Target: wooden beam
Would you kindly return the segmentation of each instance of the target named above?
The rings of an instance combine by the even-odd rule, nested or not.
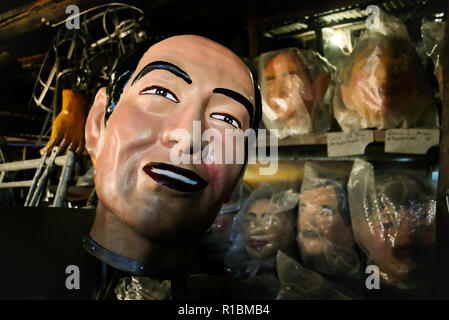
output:
[[[436,251],[437,259],[435,292],[437,297],[446,298],[449,296],[449,213],[446,201],[446,195],[449,188],[449,23],[447,16],[449,13],[449,4],[446,13],[446,22],[444,39],[442,43],[442,53],[440,58],[440,62],[442,67],[443,79],[442,109],[441,122],[441,132],[439,162],[439,172],[437,202],[436,231]]]
[[[32,9],[35,5],[34,3],[29,3],[24,5],[23,5],[12,9],[7,11],[0,14],[0,23],[8,19],[12,18]]]
[[[256,24],[255,19],[255,5],[254,0],[251,0],[251,1],[248,6],[248,25],[249,47],[249,58],[253,58],[259,55],[258,44],[258,37]]]
[[[48,26],[68,17],[68,14],[64,13],[68,5],[75,5],[79,6],[81,11],[99,4],[108,2],[105,0],[94,0],[90,1],[86,0],[61,0],[57,1],[42,0],[36,1],[35,5],[27,11],[12,17],[0,23],[0,43],[8,42],[31,32],[36,31],[42,28],[51,28]]]
[[[263,27],[268,23],[275,23],[278,21],[283,21],[295,19],[320,13],[329,12],[329,11],[347,7],[349,6],[360,7],[365,8],[365,4],[371,3],[374,1],[364,0],[327,0],[325,1],[318,1],[312,4],[306,5],[298,5],[298,10],[288,10],[274,13],[272,12],[268,12],[264,14],[260,14],[256,22],[258,26]],[[277,8],[282,8],[282,6],[278,4]]]
[[[45,57],[45,53],[40,53],[42,54],[38,54],[30,56],[23,57],[18,59],[18,61],[21,65],[23,69],[28,69],[33,67],[34,66],[40,67]]]

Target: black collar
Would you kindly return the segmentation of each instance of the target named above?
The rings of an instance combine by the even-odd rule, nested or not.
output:
[[[141,262],[133,260],[129,258],[121,256],[110,251],[106,249],[94,241],[89,235],[85,235],[82,241],[84,249],[91,254],[103,262],[117,269],[131,273],[137,275],[142,276],[147,274],[147,268]]]

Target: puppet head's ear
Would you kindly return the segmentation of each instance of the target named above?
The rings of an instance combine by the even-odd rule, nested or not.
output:
[[[99,89],[96,95],[95,100],[91,108],[86,122],[85,131],[86,148],[90,156],[95,168],[98,153],[101,149],[104,132],[105,128],[104,123],[104,119],[106,107],[107,99],[106,88],[103,87]]]

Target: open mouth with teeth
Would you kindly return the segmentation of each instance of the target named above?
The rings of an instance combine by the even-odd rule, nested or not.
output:
[[[197,174],[190,170],[171,165],[165,163],[157,162],[150,162],[143,167],[143,171],[156,182],[167,187],[175,190],[181,192],[197,192],[205,189],[208,183]]]

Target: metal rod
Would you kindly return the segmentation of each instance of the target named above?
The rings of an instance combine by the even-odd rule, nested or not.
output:
[[[25,187],[29,187],[33,184],[33,180],[25,180],[27,181],[22,181],[4,182],[0,183],[0,189],[7,188]]]
[[[66,162],[62,170],[62,172],[60,178],[53,205],[53,207],[60,207],[62,206],[62,202],[65,197],[67,190],[67,183],[70,178],[75,158],[75,155],[73,151],[69,151],[67,155],[68,157]]]
[[[28,206],[37,207],[39,203],[41,197],[42,191],[45,187],[48,175],[49,175],[50,171],[53,167],[55,158],[57,153],[58,153],[58,147],[54,147],[52,151],[52,153],[49,160],[50,160],[38,182],[37,185],[36,189],[34,193]]]
[[[32,160],[28,160],[22,161],[12,162],[1,164],[0,165],[0,171],[17,171],[38,168],[40,163],[41,159],[34,159]],[[67,155],[63,155],[65,156],[59,156],[55,158],[54,163],[58,166],[64,166],[64,165],[66,161]],[[47,159],[46,162],[47,166],[50,162],[50,159]]]
[[[39,167],[37,169],[33,178],[31,187],[29,191],[28,192],[26,200],[24,206],[28,206],[29,202],[31,199],[36,187],[36,185],[41,174],[47,158],[47,150],[45,147],[44,153],[41,158],[40,161]]]
[[[52,123],[54,122],[55,118],[58,113],[59,97],[59,84],[60,80],[59,80],[58,76],[56,76],[55,83],[55,88],[53,98],[51,105],[52,115]],[[60,65],[60,57],[56,54],[55,62],[56,70],[56,75],[60,74],[59,73]]]

